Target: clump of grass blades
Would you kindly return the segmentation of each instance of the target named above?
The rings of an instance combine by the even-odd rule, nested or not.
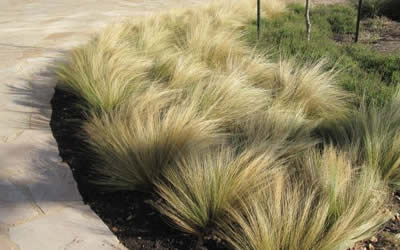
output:
[[[256,10],[256,3],[251,1],[235,1],[229,2],[216,0],[202,6],[199,6],[198,11],[194,10],[183,11],[183,15],[178,15],[183,22],[190,19],[194,15],[198,16],[201,19],[210,19],[216,28],[223,27],[227,27],[230,29],[235,29],[239,30],[247,25],[247,22],[253,18]],[[261,0],[261,7],[262,15],[268,17],[272,17],[281,14],[286,11],[286,6],[283,2],[274,0]]]
[[[312,182],[283,173],[281,177],[272,181],[268,187],[257,194],[241,200],[241,207],[229,209],[229,214],[231,221],[223,220],[218,223],[220,235],[225,239],[236,249],[262,250],[277,249],[297,249],[301,250],[316,249],[328,250],[337,249],[346,249],[353,246],[356,241],[372,236],[388,218],[388,213],[383,210],[387,195],[384,184],[374,172],[366,171],[356,172],[353,168],[350,160],[340,153],[329,147],[322,155],[316,151],[310,151],[305,157],[302,176],[311,178]]]
[[[175,166],[166,169],[160,182],[156,184],[158,193],[163,200],[161,204],[157,206],[160,212],[168,217],[173,224],[183,231],[201,236],[214,227],[214,223],[218,220],[226,219],[225,214],[227,208],[231,206],[235,206],[238,200],[252,194],[257,191],[265,187],[278,171],[282,163],[279,159],[279,146],[273,145],[263,149],[262,147],[250,147],[238,154],[235,149],[225,145],[212,148],[202,154],[191,154],[183,155],[175,161]]]
[[[106,34],[108,32],[115,32],[111,29],[120,29],[127,32],[120,32],[120,37],[117,37],[118,41],[122,41],[130,46],[131,50],[137,51],[142,55],[149,58],[153,58],[160,54],[166,53],[172,46],[174,38],[175,39],[173,31],[168,26],[168,22],[166,23],[163,22],[163,16],[150,15],[143,18],[134,21],[130,20],[125,21],[120,24],[113,25],[109,28],[112,31],[105,31],[102,35]]]
[[[313,131],[318,127],[319,123],[318,121],[311,120],[304,118],[307,116],[300,110],[292,111],[275,107],[271,107],[262,113],[256,114],[248,119],[242,119],[238,124],[234,133],[235,137],[233,142],[238,145],[243,144],[245,148],[248,145],[261,145],[267,141],[269,144],[285,144],[285,152],[284,157],[294,159],[303,152],[315,146],[319,141],[319,139],[313,135]]]
[[[108,38],[112,40],[118,39],[119,32],[113,33],[93,41],[87,45],[73,50],[69,57],[69,62],[57,66],[56,71],[58,78],[58,86],[82,98],[86,105],[83,107],[86,111],[91,110],[98,110],[109,112],[130,97],[133,92],[139,91],[147,85],[146,74],[147,69],[151,64],[150,60],[129,49],[127,46],[111,44],[105,40]]]
[[[203,20],[199,20],[199,25],[191,25],[186,28],[184,33],[180,38],[181,40],[177,42],[180,50],[182,50],[195,56],[207,64],[209,68],[216,70],[220,69],[224,70],[229,62],[231,57],[241,57],[246,55],[249,50],[241,38],[244,35],[239,31],[232,31],[226,28],[227,27],[217,29],[214,24],[207,19]]]
[[[392,100],[388,102],[382,107],[363,104],[358,110],[354,110],[351,115],[346,119],[331,123],[325,128],[323,133],[327,140],[331,140],[344,150],[352,153],[356,162],[362,162],[368,167],[380,172],[384,180],[398,190],[400,186],[400,138],[399,134],[400,122],[400,92],[398,91],[392,98]]]
[[[224,141],[225,134],[221,133],[219,121],[206,119],[198,113],[195,107],[183,104],[179,98],[180,94],[175,91],[160,90],[156,88],[149,88],[145,93],[125,104],[120,106],[116,112],[99,114],[93,113],[83,127],[88,136],[88,143],[100,159],[100,163],[95,170],[103,176],[97,183],[104,185],[112,189],[149,191],[163,169],[169,165],[179,153],[184,154],[194,151],[199,152],[204,148],[214,144],[218,144]]]
[[[212,73],[212,71],[208,69],[207,65],[190,54],[182,52],[171,52],[171,53],[160,55],[159,57],[155,58],[153,64],[149,73],[149,77],[155,81],[159,82],[172,89],[179,89],[194,85],[201,81],[209,78]]]
[[[189,9],[170,12],[162,15],[145,17],[137,21],[126,21],[114,24],[98,35],[89,44],[73,50],[67,62],[57,66],[58,86],[82,98],[85,103],[83,107],[87,110],[97,110],[109,112],[128,99],[132,93],[149,85],[149,81],[158,80],[151,77],[152,72],[162,69],[156,65],[163,53],[189,52],[194,57],[199,58],[210,67],[224,67],[227,57],[234,53],[243,55],[245,49],[238,37],[239,32],[234,32],[228,28],[237,29],[245,27],[246,23],[251,17],[249,13],[251,8],[246,1],[224,4],[218,0],[195,11]],[[273,0],[265,0],[270,7],[272,3],[276,8],[266,8],[265,14],[272,15],[284,11],[284,6]],[[201,77],[202,66],[192,67]],[[190,78],[185,80],[199,80],[192,73]],[[176,75],[175,82],[180,79],[180,75]],[[155,72],[155,78],[161,74]]]
[[[222,121],[224,127],[229,130],[234,129],[240,121],[249,119],[253,116],[261,113],[267,108],[267,104],[271,101],[270,94],[266,90],[253,87],[247,84],[246,78],[239,72],[233,72],[228,75],[222,75],[214,74],[207,80],[201,81],[195,85],[189,86],[184,90],[188,98],[191,105],[198,107],[199,112],[205,115],[208,119],[218,119]]]
[[[276,65],[277,69],[273,72],[275,73],[273,83],[265,81],[266,88],[273,88],[276,90],[275,97],[275,104],[279,106],[283,106],[293,110],[303,110],[307,118],[312,119],[323,119],[325,120],[336,119],[347,116],[350,110],[349,102],[352,98],[351,94],[343,90],[335,81],[335,74],[333,70],[328,71],[324,70],[325,61],[321,60],[313,64],[307,64],[303,66],[295,66],[294,60],[282,60]]]

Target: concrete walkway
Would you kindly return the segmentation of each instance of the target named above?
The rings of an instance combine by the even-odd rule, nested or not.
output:
[[[107,227],[82,201],[69,167],[61,161],[56,143],[49,126],[51,111],[50,101],[53,95],[55,82],[50,71],[45,68],[73,46],[86,41],[90,38],[90,34],[119,17],[143,15],[158,10],[198,3],[202,0],[26,0],[0,0],[0,250],[18,249],[27,250],[44,250],[73,249],[95,250],[108,249],[125,249]]]

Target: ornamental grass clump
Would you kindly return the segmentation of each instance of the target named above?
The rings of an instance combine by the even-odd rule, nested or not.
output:
[[[58,86],[81,98],[86,110],[95,110],[109,112],[128,99],[132,93],[149,85],[149,82],[171,79],[173,86],[181,85],[180,81],[194,83],[208,76],[212,70],[219,68],[228,68],[232,57],[244,57],[248,49],[242,40],[242,33],[238,30],[244,27],[253,16],[248,14],[254,6],[250,7],[246,1],[226,4],[216,1],[196,10],[187,9],[171,11],[166,14],[146,16],[134,21],[128,20],[113,24],[100,33],[86,45],[74,49],[70,54],[67,61],[56,66],[56,71],[58,78]],[[272,15],[284,11],[284,6],[273,0],[267,0],[264,9],[266,15]],[[190,72],[186,74],[181,71],[173,71],[177,67],[190,67]],[[177,58],[179,54],[187,55],[194,64],[188,66],[189,59]],[[266,6],[275,6],[278,8],[270,8]],[[167,59],[165,55],[172,57]]]
[[[100,163],[94,169],[103,177],[94,181],[111,189],[128,190],[150,190],[162,171],[166,167],[180,154],[186,154],[192,151],[199,152],[210,145],[223,143],[225,135],[220,130],[219,122],[215,120],[210,120],[198,115],[196,108],[184,105],[179,101],[179,93],[172,91],[163,91],[156,88],[151,88],[142,95],[121,106],[115,112],[108,114],[101,114],[93,113],[83,127],[88,136],[88,143],[97,155]]]
[[[324,70],[324,59],[315,63],[297,67],[295,61],[281,59],[276,66],[273,82],[267,81],[264,82],[266,88],[270,90],[271,86],[275,91],[275,105],[282,106],[289,109],[296,110],[303,110],[307,118],[316,120],[320,119],[325,120],[338,119],[349,114],[350,109],[349,102],[352,98],[352,95],[345,91],[336,83],[334,70],[328,71]]]
[[[331,140],[344,150],[352,153],[355,161],[364,163],[367,167],[379,172],[384,180],[396,190],[400,189],[400,96],[400,92],[396,92],[390,101],[382,107],[378,107],[374,105],[368,105],[364,104],[358,109],[354,110],[349,118],[331,123],[323,130],[323,134],[326,140]]]
[[[218,223],[220,236],[228,241],[234,249],[247,250],[295,249],[302,250],[316,249],[321,250],[344,249],[350,248],[358,241],[369,237],[378,231],[381,225],[387,221],[389,214],[383,210],[388,197],[384,184],[376,173],[372,171],[355,169],[345,155],[328,146],[322,154],[315,150],[305,154],[303,159],[294,175],[289,172],[278,178],[274,179],[267,188],[254,195],[241,200],[241,207],[229,209],[229,220],[222,220]]]
[[[266,90],[253,87],[247,84],[245,79],[240,72],[234,72],[228,75],[220,75],[216,74],[211,76],[209,80],[202,81],[192,86],[188,86],[185,90],[189,102],[194,106],[198,107],[199,112],[200,112],[209,119],[218,119],[222,121],[224,128],[230,131],[236,128],[237,124],[242,121],[251,119],[253,116],[262,114],[267,109],[267,105],[271,102],[271,98],[269,94]]]
[[[151,65],[151,61],[147,58],[131,50],[126,45],[110,44],[103,36],[82,47],[76,49],[72,51],[68,58],[68,63],[58,65],[56,69],[56,73],[58,77],[58,87],[72,93],[83,100],[82,106],[86,111],[93,110],[109,112],[128,99],[132,93],[137,92],[144,88],[148,83],[145,72]],[[108,34],[109,39],[113,40],[118,39],[119,33]]]
[[[156,184],[156,190],[163,201],[157,207],[160,212],[169,218],[173,225],[186,232],[202,236],[215,227],[216,221],[228,219],[225,214],[229,207],[235,207],[240,199],[253,195],[260,190],[265,188],[278,172],[284,162],[279,157],[281,148],[277,145],[270,145],[263,147],[250,147],[238,154],[236,149],[225,145],[212,148],[201,154],[191,154],[183,155],[175,161],[174,167],[165,169],[161,181]]]
[[[270,107],[264,113],[256,114],[249,119],[242,119],[236,127],[238,129],[233,133],[237,136],[234,139],[234,143],[245,147],[248,145],[261,145],[266,142],[273,144],[280,144],[285,145],[285,151],[284,156],[290,159],[294,159],[304,151],[313,147],[320,142],[320,139],[313,135],[313,131],[318,127],[319,122],[306,119],[304,112],[300,110],[296,111],[281,109],[274,107]]]

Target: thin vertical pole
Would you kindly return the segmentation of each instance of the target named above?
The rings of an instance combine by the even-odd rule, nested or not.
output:
[[[358,12],[357,19],[356,31],[355,38],[355,43],[357,43],[359,39],[359,32],[360,24],[361,14],[362,4],[362,0],[359,0]]]
[[[306,8],[305,16],[306,24],[307,40],[309,42],[311,38],[311,29],[310,12],[310,0],[306,0],[306,4],[305,8]]]
[[[260,33],[260,17],[261,13],[260,8],[260,0],[257,0],[257,39],[259,39]]]

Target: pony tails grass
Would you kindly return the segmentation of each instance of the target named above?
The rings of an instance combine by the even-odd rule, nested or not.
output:
[[[190,9],[175,11],[163,15],[144,17],[137,21],[125,21],[121,23],[115,23],[96,36],[89,44],[73,50],[67,62],[57,66],[58,86],[83,99],[85,111],[94,110],[110,112],[140,89],[146,88],[152,81],[172,80],[174,86],[182,80],[186,82],[195,82],[210,75],[210,71],[223,70],[234,70],[230,66],[233,58],[245,57],[248,50],[242,38],[242,32],[238,30],[230,30],[228,22],[234,21],[239,25],[245,26],[251,18],[246,12],[248,7],[246,1],[240,1],[228,4],[220,2],[215,2],[204,7],[199,7],[199,11],[194,11]],[[191,73],[185,74],[180,71],[172,71],[178,67],[186,67],[187,61],[182,63],[182,58],[179,60],[162,58],[162,54],[170,53],[172,58],[176,58],[176,54],[190,54],[193,60],[199,60],[198,64],[191,66]],[[274,0],[267,0],[271,4]],[[243,18],[238,18],[239,14]]]
[[[318,122],[306,119],[305,114],[301,111],[293,111],[271,107],[262,113],[256,114],[249,119],[244,119],[239,123],[235,132],[239,139],[234,143],[239,144],[244,143],[244,146],[251,145],[261,145],[267,141],[269,143],[279,145],[284,145],[285,151],[285,157],[290,158],[294,158],[303,152],[313,147],[321,141],[313,135],[313,132],[319,124]]]
[[[294,110],[303,109],[308,119],[314,119],[333,120],[345,117],[349,114],[352,95],[341,88],[335,81],[335,73],[332,71],[324,71],[325,60],[302,66],[295,66],[294,60],[282,60],[277,65],[275,72],[275,77],[272,86],[276,86],[278,83],[278,88],[275,88],[276,92],[275,104]],[[265,81],[266,88],[270,89],[271,82]]]
[[[352,112],[348,119],[340,120],[326,125],[323,129],[322,133],[326,140],[330,140],[345,151],[352,152],[355,161],[361,162],[367,167],[380,173],[383,179],[396,190],[400,190],[400,138],[399,134],[400,130],[400,93],[398,90],[392,98],[382,107],[372,104],[368,106],[365,102],[357,109]]]
[[[272,181],[268,187],[255,195],[241,201],[239,208],[231,208],[228,212],[231,221],[223,220],[218,222],[220,236],[231,244],[234,249],[248,250],[297,249],[301,250],[316,249],[320,250],[345,249],[350,248],[358,241],[373,236],[389,218],[389,213],[385,212],[385,202],[387,202],[388,196],[385,184],[375,172],[369,171],[356,171],[347,157],[333,148],[329,148],[322,153],[312,150],[305,154],[305,160],[301,169],[293,177],[290,171]]]
[[[219,120],[208,120],[198,114],[194,108],[181,105],[177,99],[180,94],[175,91],[162,91],[151,88],[141,96],[121,106],[118,111],[108,114],[100,114],[93,113],[83,127],[88,137],[88,143],[98,156],[101,163],[94,169],[103,177],[95,182],[116,190],[151,190],[154,183],[162,171],[166,167],[181,153],[199,152],[213,144],[219,144],[224,141],[225,135],[220,130]]]
[[[224,127],[228,130],[232,130],[241,121],[250,119],[253,115],[261,113],[267,108],[267,104],[272,101],[268,92],[268,91],[250,86],[246,83],[246,79],[238,72],[232,72],[230,75],[223,75],[213,74],[210,79],[202,81],[193,86],[189,86],[184,90],[191,105],[198,107],[199,112],[209,119],[217,119],[223,121]]]
[[[182,89],[196,84],[199,82],[209,78],[212,73],[212,71],[208,69],[207,65],[193,56],[189,54],[182,52],[172,52],[165,55],[161,55],[153,60],[153,64],[149,72],[149,78],[154,81],[159,82],[167,87],[171,89]]]
[[[301,250],[312,249],[307,237],[312,238],[320,237],[319,230],[322,226],[328,209],[326,205],[317,203],[314,193],[306,193],[299,187],[287,181],[288,177],[283,175],[279,178],[277,178],[270,183],[270,188],[263,190],[255,195],[241,201],[241,205],[239,209],[231,208],[229,212],[230,221],[222,220],[218,223],[219,231],[219,236],[224,239],[231,245],[233,249],[242,250],[262,250],[285,249],[297,249]]]
[[[267,186],[269,182],[279,171],[282,166],[282,161],[278,159],[278,149],[273,146],[263,151],[256,147],[248,148],[244,151],[238,154],[235,149],[222,145],[223,146],[213,147],[201,154],[193,154],[183,155],[175,161],[174,167],[165,169],[161,181],[156,184],[157,192],[163,201],[157,207],[160,212],[169,218],[170,222],[181,230],[195,235],[202,236],[215,227],[216,221],[228,219],[225,214],[227,209],[232,206],[235,207],[239,200],[252,195]]]
[[[389,219],[390,215],[387,209],[389,203],[389,191],[386,184],[380,176],[379,172],[364,165],[356,165],[352,154],[338,150],[331,145],[325,145],[322,153],[318,150],[311,150],[305,157],[302,166],[305,172],[304,179],[305,183],[309,183],[311,180],[315,180],[315,188],[319,190],[320,195],[329,206],[327,219],[326,234],[321,244],[336,246],[331,249],[345,249],[354,245],[356,241],[362,240],[372,236],[379,231],[382,225]]]
[[[100,110],[109,112],[115,108],[130,97],[132,93],[140,91],[146,84],[146,74],[147,68],[151,65],[151,61],[134,53],[126,47],[110,47],[92,42],[92,43],[72,51],[69,58],[69,63],[57,66],[56,73],[58,77],[58,87],[70,92],[83,100],[86,105],[83,109],[87,110]]]

